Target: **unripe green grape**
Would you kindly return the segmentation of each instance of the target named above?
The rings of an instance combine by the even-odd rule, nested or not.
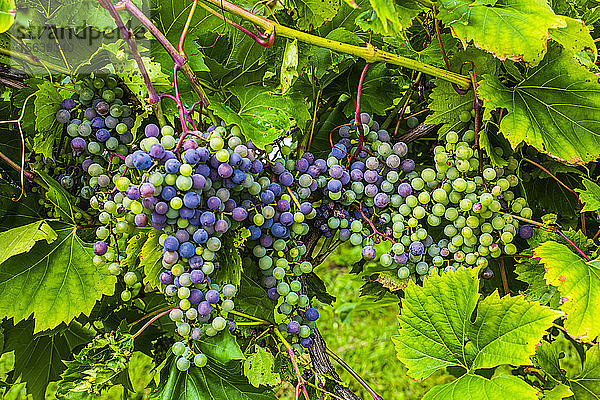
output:
[[[207,357],[205,354],[200,353],[195,355],[193,360],[194,364],[198,367],[203,367],[207,365],[208,358]]]
[[[121,292],[121,297],[122,301],[126,302],[132,299],[132,295],[131,291],[127,290],[125,290]]]

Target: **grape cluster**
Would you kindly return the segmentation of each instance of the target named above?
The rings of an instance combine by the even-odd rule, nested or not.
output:
[[[236,286],[219,280],[221,255],[234,237],[243,237],[246,242],[239,250],[245,266],[255,265],[259,279],[275,307],[275,322],[297,351],[310,347],[319,312],[310,306],[305,279],[313,271],[312,254],[316,241],[321,237],[362,247],[363,258],[395,271],[400,279],[422,280],[435,271],[486,265],[488,258],[517,252],[514,236],[531,237],[531,227],[519,224],[514,214],[526,219],[533,213],[524,200],[511,191],[520,181],[513,173],[518,164],[511,159],[506,169],[482,165],[473,149],[474,131],[466,130],[460,139],[456,132],[446,134],[446,144],[434,148],[434,166],[420,168],[408,155],[408,145],[393,141],[388,132],[366,113],[340,127],[327,157],[319,159],[309,152],[298,154],[293,145],[267,146],[263,151],[243,137],[238,127],[212,126],[205,130],[178,132],[171,126],[143,125],[143,137],[136,140],[130,131],[134,124],[131,107],[125,104],[125,93],[113,77],[99,75],[81,84],[73,98],[64,100],[55,118],[64,125],[73,154],[87,175],[78,191],[97,214],[96,242],[93,247],[95,265],[105,267],[125,285],[120,299],[127,302],[143,291],[142,275],[136,270],[129,270],[118,250],[118,242],[126,240],[140,228],[152,228],[162,249],[162,270],[156,280],[170,305],[169,315],[181,339],[172,346],[179,370],[204,366],[208,360],[192,343],[205,336],[214,336],[225,329],[236,331],[236,316],[245,317],[235,307]],[[66,189],[77,188],[64,175],[59,180]]]
[[[135,121],[125,91],[114,76],[98,72],[94,77],[75,85],[75,95],[62,101],[61,107],[56,113],[56,121],[66,126],[65,130],[73,156],[78,162],[82,169],[73,169],[70,174],[61,174],[57,179],[66,190],[77,190],[83,199],[89,200],[97,188],[112,188],[117,175],[124,172],[125,166],[123,162],[130,150],[134,137],[131,131]]]

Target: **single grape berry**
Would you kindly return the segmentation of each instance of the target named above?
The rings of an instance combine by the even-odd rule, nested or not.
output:
[[[486,268],[482,270],[481,274],[482,278],[488,280],[493,278],[494,277],[494,273],[491,269],[487,268]]]
[[[533,235],[533,228],[529,225],[521,225],[519,229],[519,235],[521,238],[526,240],[531,238]]]

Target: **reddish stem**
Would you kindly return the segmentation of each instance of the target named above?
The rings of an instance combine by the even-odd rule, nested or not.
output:
[[[556,233],[564,239],[568,243],[577,250],[580,255],[587,261],[590,261],[590,259],[579,247],[562,232],[559,228],[555,228],[554,231]]]
[[[372,221],[372,220],[367,217],[362,210],[362,205],[363,204],[359,203],[359,211],[364,220],[367,222],[375,234],[382,236],[384,238],[394,244],[396,243],[393,239],[377,230]]]
[[[0,159],[1,159],[14,169],[19,172],[22,173],[25,178],[31,181],[33,180],[35,176],[32,172],[25,170],[1,152],[0,153]]]
[[[174,307],[158,314],[151,319],[136,332],[132,337],[134,338],[138,336],[150,325],[155,321],[163,316],[164,316],[170,313],[170,311],[180,307]]]
[[[363,148],[364,136],[364,129],[363,129],[360,116],[361,102],[362,87],[365,75],[370,65],[367,61],[361,73],[358,84],[357,93],[356,103],[355,118],[355,124],[359,133],[359,141],[353,158],[355,158]]]
[[[438,21],[436,15],[436,11],[434,11],[434,22],[436,33],[437,39],[440,46],[447,70],[451,71],[450,65],[449,62],[441,37],[441,33],[439,27]],[[464,90],[460,88],[455,83],[451,83],[453,88],[458,94],[462,95],[466,94],[469,90]]]
[[[127,43],[131,51],[143,78],[149,94],[149,104],[158,104],[159,98],[152,84],[151,80],[139,53],[134,37],[133,33],[128,29],[125,26],[115,7],[110,0],[99,0],[100,5],[107,9],[120,31],[123,38]]]

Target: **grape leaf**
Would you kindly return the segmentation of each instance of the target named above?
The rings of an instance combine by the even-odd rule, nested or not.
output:
[[[544,393],[543,400],[562,400],[569,397],[573,395],[573,393],[569,387],[569,386],[563,384],[559,384],[551,390]]]
[[[222,237],[223,245],[217,256],[219,263],[219,269],[216,271],[213,279],[223,284],[230,283],[237,287],[240,283],[243,269],[241,255],[240,257],[239,249],[243,247],[246,241],[250,236],[250,231],[244,227],[238,227],[230,234]]]
[[[285,94],[291,87],[296,78],[298,78],[298,43],[297,39],[291,40],[289,38],[286,42],[286,46],[283,55],[283,59],[281,68],[280,79],[282,90],[282,94]]]
[[[351,66],[350,62],[344,63],[346,61],[355,59],[351,55],[339,53],[323,48],[317,48],[311,56],[309,61],[315,66],[315,75],[320,81],[329,71],[331,75],[336,76],[342,73]],[[343,27],[339,27],[331,31],[325,37],[330,40],[341,41],[348,44],[357,45],[361,45],[361,39],[354,33]]]
[[[586,351],[586,355],[581,372],[572,378],[569,378],[568,382],[574,394],[575,400],[587,400],[598,399],[600,396],[600,344],[596,344]]]
[[[58,213],[61,218],[66,222],[73,224],[75,224],[74,207],[76,200],[73,195],[68,192],[55,180],[42,170],[36,170],[35,172],[49,187],[45,194],[49,202],[54,206],[53,211]]]
[[[148,234],[145,232],[141,232],[132,237],[127,240],[126,255],[125,259],[121,263],[122,266],[128,270],[132,270],[138,268],[138,262],[143,246],[147,242]]]
[[[71,358],[73,349],[80,345],[87,343],[93,336],[93,332],[83,327],[78,322],[73,322],[67,327],[63,325],[51,331],[47,331],[39,334],[34,334],[34,321],[30,319],[13,326],[11,322],[4,322],[5,352],[15,351],[14,379],[20,377],[27,385],[27,392],[32,395],[34,400],[40,400],[45,399],[45,391],[49,382],[60,379],[60,375],[66,367],[61,360]]]
[[[275,400],[276,398],[270,390],[265,388],[256,388],[249,384],[246,378],[242,376],[240,368],[238,364],[224,366],[217,363],[210,363],[202,368],[192,367],[184,373],[178,370],[173,359],[166,361],[168,362],[161,372],[161,378],[160,389],[149,398],[159,400],[215,400],[219,399],[236,400]]]
[[[212,337],[206,336],[196,341],[195,343],[199,350],[208,357],[222,364],[225,364],[233,360],[243,360],[245,357],[236,339],[228,329],[227,329]]]
[[[88,314],[102,295],[113,295],[116,278],[107,274],[104,268],[95,266],[92,262],[93,255],[90,244],[84,243],[78,235],[76,227],[60,223],[50,223],[58,238],[51,243],[38,241],[29,252],[16,255],[3,262],[0,269],[0,317],[14,317],[16,323],[34,314],[35,318],[35,333],[58,326],[62,322],[69,322],[81,313]],[[16,301],[16,299],[26,299],[23,301]]]
[[[16,10],[15,0],[0,0],[0,33],[7,31],[11,27],[14,22],[15,18]]]
[[[162,261],[162,246],[159,244],[160,230],[152,230],[148,235],[146,240],[141,249],[139,256],[140,262],[139,267],[144,269],[144,282],[147,283],[153,287],[161,288],[162,286],[159,279],[160,274],[163,270]]]
[[[600,396],[600,345],[596,344],[591,347],[583,354],[579,354],[580,358],[584,361],[576,363],[578,368],[574,372],[573,363],[567,362],[562,366],[563,351],[564,349],[558,341],[551,343],[544,342],[536,351],[536,365],[538,366],[552,377],[554,381],[559,383],[556,397],[547,396],[543,399],[562,399],[570,394],[573,400],[597,400]],[[564,393],[563,397],[558,397],[559,393]]]
[[[491,111],[499,107],[507,109],[509,113],[501,120],[500,129],[514,148],[524,141],[540,150],[569,163],[586,163],[600,156],[600,85],[596,76],[583,67],[565,51],[554,45],[538,67],[525,69],[525,80],[511,87],[504,86],[494,75],[485,75],[483,80],[479,85],[479,94],[486,108],[484,119],[488,121],[491,117]]]
[[[318,27],[324,23],[333,19],[337,13],[340,7],[340,0],[285,0],[285,7],[289,9],[295,9],[298,14],[296,21],[298,28],[304,30],[309,30]]]
[[[585,190],[579,189],[574,190],[579,193],[579,199],[584,205],[581,212],[591,211],[595,211],[600,209],[600,186],[594,182],[588,179],[583,179],[583,183],[585,187]]]
[[[264,348],[257,345],[255,348],[255,352],[249,355],[244,362],[244,374],[252,385],[257,388],[262,385],[267,386],[275,386],[281,384],[281,377],[279,373],[273,372],[273,369],[275,361],[274,357],[271,353],[266,351]]]
[[[412,25],[412,20],[424,9],[416,0],[405,0],[400,3],[395,1],[381,0],[370,0],[371,9],[363,12],[357,17],[355,21],[358,26],[365,31],[371,30],[375,33],[384,35],[395,36],[404,36],[404,32]]]
[[[482,368],[489,368],[504,364],[530,364],[529,356],[534,353],[534,348],[552,322],[563,314],[533,302],[526,302],[522,296],[500,298],[497,291],[479,302],[478,285],[478,277],[479,269],[474,268],[438,275],[434,274],[420,287],[411,282],[406,290],[399,319],[400,326],[399,334],[393,337],[396,347],[398,357],[408,368],[408,375],[417,379],[427,377],[436,370],[449,366],[460,366],[470,371]]]
[[[564,18],[568,26],[565,27],[549,29],[550,37],[561,44],[569,52],[574,53],[585,52],[591,56],[592,63],[597,60],[597,49],[593,38],[591,37],[589,29],[583,21],[571,18],[565,17]]]
[[[385,44],[389,46],[387,50],[393,53],[419,61],[424,63],[442,68],[445,68],[445,63],[438,40],[433,40],[426,48],[420,51],[416,51],[411,44],[409,40],[405,40],[397,36],[387,36],[383,38]],[[459,49],[459,42],[449,34],[442,34],[441,37],[447,57],[452,58]]]
[[[449,131],[461,129],[468,124],[459,121],[461,112],[466,111],[471,112],[474,108],[474,95],[472,90],[463,95],[457,93],[451,83],[437,79],[436,86],[430,94],[430,101],[429,108],[434,112],[425,119],[425,124],[445,124],[438,130],[438,135],[441,137]],[[471,47],[463,51],[456,52],[455,56],[450,61],[450,66],[452,71],[459,71],[465,61],[471,61],[475,63],[476,67],[476,74],[479,76],[485,73],[495,74],[498,68],[499,62],[493,57],[480,50]]]
[[[248,266],[245,266],[245,272],[242,276],[240,285],[238,290],[240,294],[235,301],[235,309],[246,314],[257,317],[262,319],[269,320],[273,314],[273,310],[275,303],[268,299],[266,290],[256,282],[248,277],[252,275],[248,270]]]
[[[534,65],[540,62],[546,53],[548,32],[550,28],[565,27],[566,23],[564,17],[555,15],[546,0],[508,0],[486,1],[473,4],[471,0],[441,0],[440,19],[450,27],[455,37],[459,38],[465,46],[472,40],[477,47],[493,54],[500,59],[522,60]]]
[[[60,108],[61,103],[63,99],[54,85],[48,81],[44,81],[38,88],[35,95],[34,105],[35,107],[35,128],[38,133],[35,137],[33,150],[44,155],[46,158],[52,158],[52,152],[55,139],[62,130],[63,126],[57,122],[55,117],[56,113]]]
[[[58,237],[55,231],[49,226],[47,222],[42,220],[26,225],[22,225],[6,231],[0,232],[0,243],[2,243],[2,248],[0,248],[0,265],[9,258],[15,255],[27,252],[34,246],[36,242],[45,239],[49,245]]]
[[[470,373],[468,373],[453,381],[447,384],[434,386],[421,400],[478,400],[482,399],[491,400],[506,400],[506,398],[524,400],[538,400],[537,390],[521,379],[514,376],[504,375],[499,375],[489,379]]]
[[[24,225],[35,222],[43,218],[39,213],[40,209],[37,194],[31,193],[20,197],[21,189],[1,179],[0,180],[0,230],[7,230],[17,226]]]
[[[217,115],[223,119],[227,124],[234,124],[240,127],[244,135],[256,145],[261,148],[279,138],[292,127],[292,120],[296,121],[297,125],[302,128],[310,117],[307,107],[303,99],[296,94],[290,94],[283,96],[275,94],[266,88],[254,85],[246,87],[236,86],[229,88],[234,96],[239,100],[240,104],[238,111],[234,111],[231,107],[219,102],[212,102],[211,107]]]
[[[535,254],[545,266],[546,270],[545,276],[547,283],[557,287],[562,297],[567,299],[560,308],[566,313],[565,328],[571,336],[590,342],[600,334],[600,322],[597,317],[596,313],[600,305],[600,259],[587,262],[573,252],[565,245],[552,241],[547,241],[533,250]]]
[[[527,283],[529,287],[522,293],[527,301],[538,301],[544,305],[548,305],[554,309],[558,308],[560,301],[560,295],[557,288],[554,286],[547,284],[544,277],[546,272],[542,264],[538,260],[531,258],[533,259],[522,259],[517,262],[515,266],[515,272],[518,276],[519,280]]]

